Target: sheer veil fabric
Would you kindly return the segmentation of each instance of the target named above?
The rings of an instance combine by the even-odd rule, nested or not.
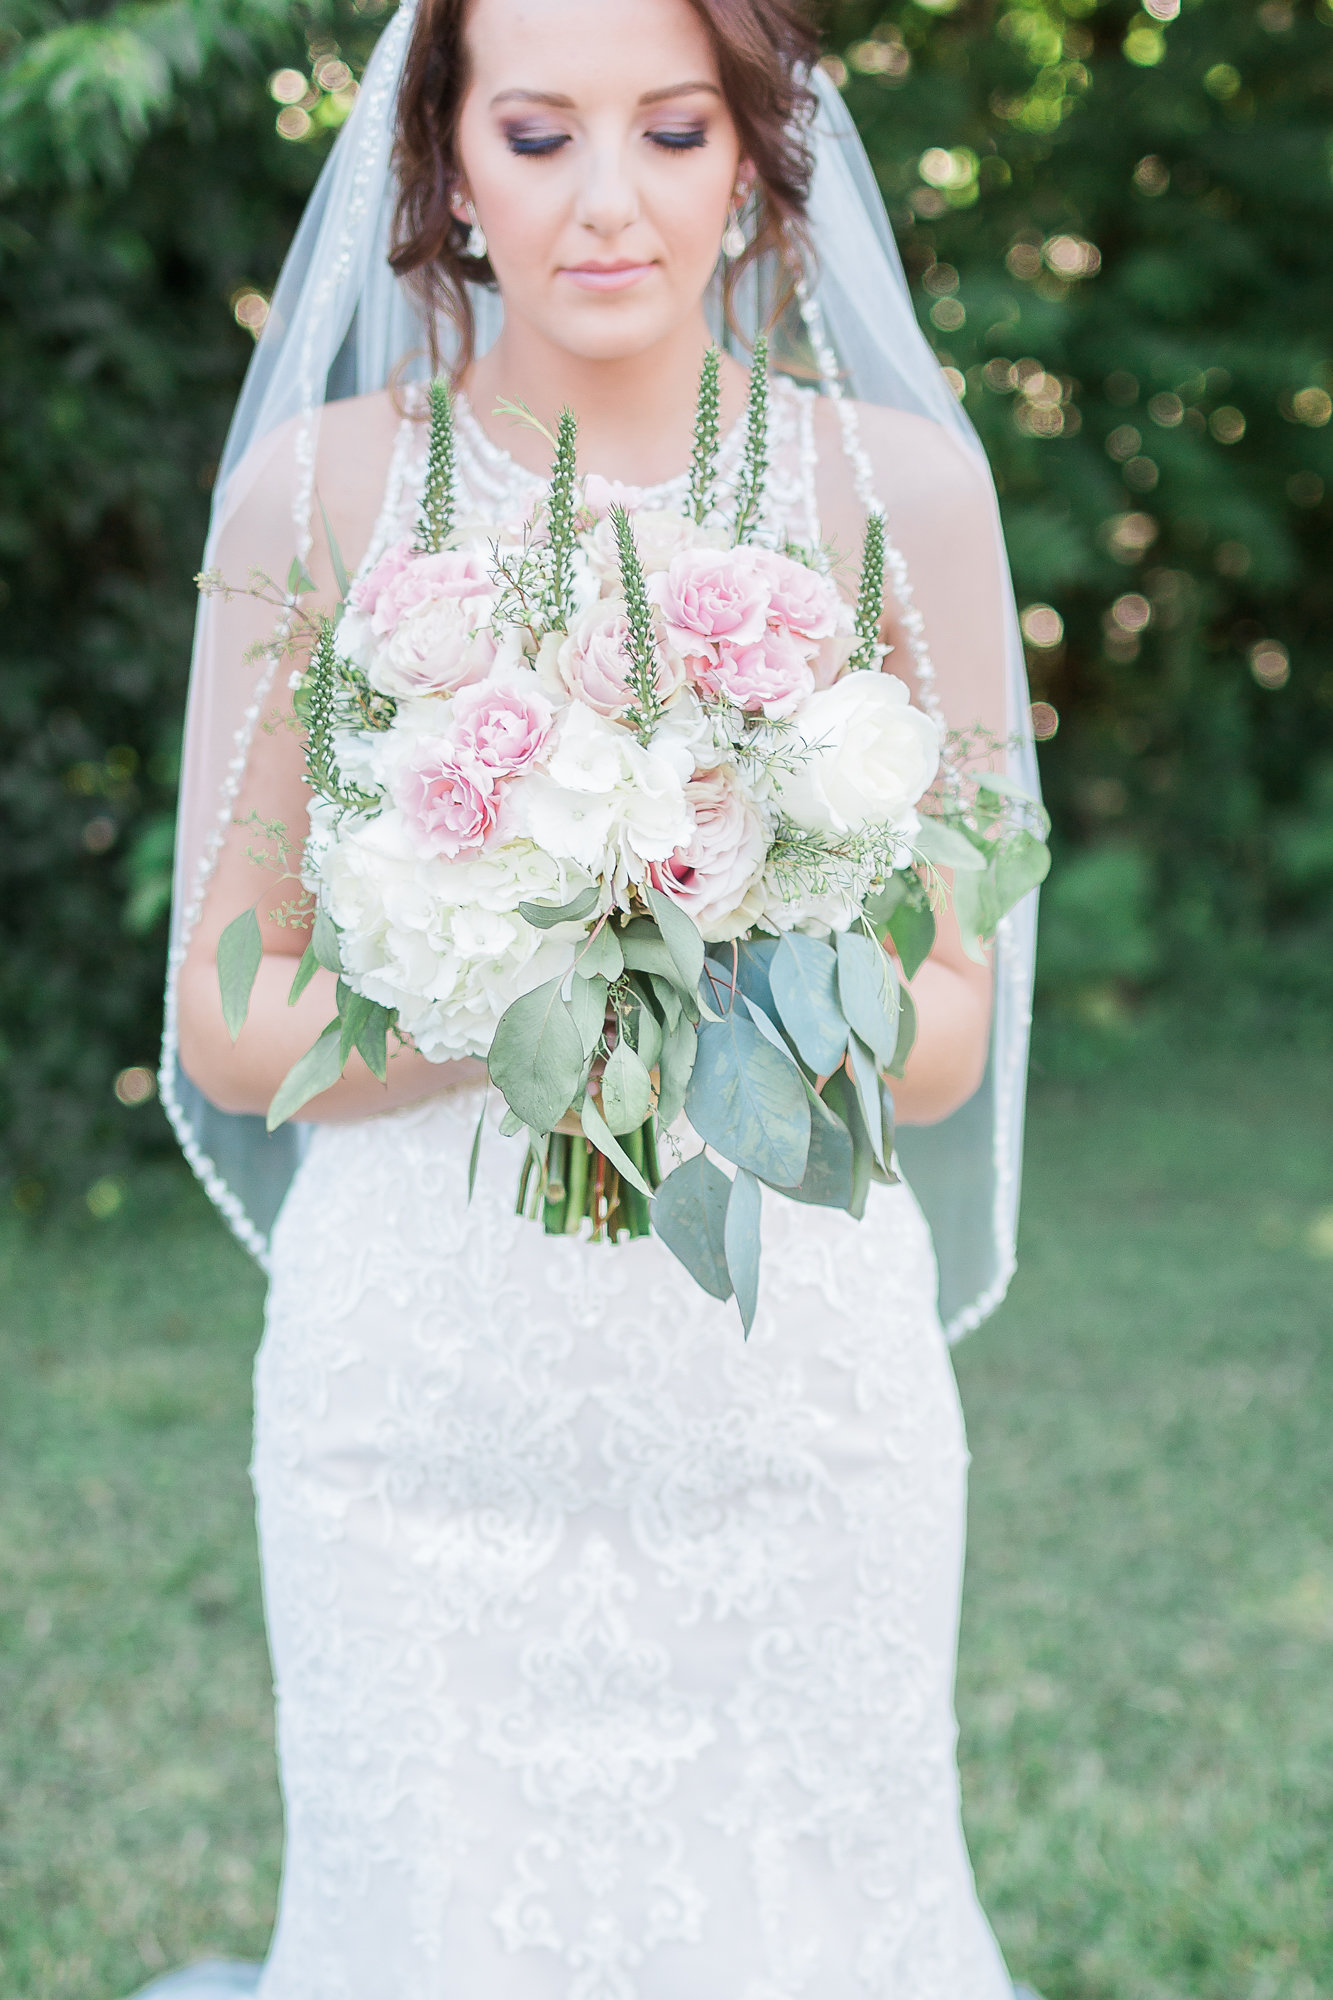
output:
[[[315,472],[325,404],[427,375],[427,334],[411,296],[386,263],[394,197],[392,154],[398,85],[416,6],[403,0],[372,55],[355,109],[331,152],[289,252],[236,409],[218,474],[204,568],[208,570],[244,509],[280,512],[291,555],[307,558],[321,531]],[[261,1119],[219,1111],[183,1074],[177,1054],[176,982],[246,770],[249,751],[283,668],[272,646],[273,613],[256,609],[250,656],[237,656],[235,616],[223,624],[216,599],[204,597],[197,621],[185,738],[161,1077],[162,1100],[190,1164],[240,1240],[266,1266],[269,1232],[307,1140],[301,1128],[286,1126],[270,1137]],[[982,463],[980,445],[919,329],[874,175],[844,105],[829,79],[817,71],[809,258],[799,302],[807,350],[838,415],[862,504],[878,505],[871,462],[859,443],[856,402],[907,411],[939,425]],[[898,1158],[931,1224],[940,1268],[940,1314],[952,1339],[977,1326],[1002,1298],[1013,1270],[1035,934],[1035,893],[1006,918],[995,946],[995,1003],[990,1057],[982,1087],[960,1111],[936,1127],[900,1131]],[[1006,601],[1004,709],[1011,775],[1037,791],[1021,640],[993,509]],[[956,728],[973,721],[964,698],[937,679],[904,561],[890,543],[888,570],[923,701]],[[495,337],[501,308],[493,292],[475,294],[481,347]],[[742,286],[739,307],[744,332],[757,331],[758,290]]]

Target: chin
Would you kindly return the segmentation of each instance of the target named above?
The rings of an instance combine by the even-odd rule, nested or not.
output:
[[[664,313],[659,306],[652,308],[629,299],[599,302],[595,307],[551,316],[542,328],[552,343],[586,360],[615,361],[645,353],[666,339],[698,306],[693,300],[685,310]]]

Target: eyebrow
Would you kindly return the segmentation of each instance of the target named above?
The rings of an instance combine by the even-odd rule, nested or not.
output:
[[[507,102],[521,102],[539,104],[558,109],[571,110],[576,108],[574,100],[561,94],[521,89],[510,89],[497,94],[491,101],[492,108]],[[722,94],[718,87],[706,81],[691,81],[652,90],[643,94],[638,101],[643,107],[686,95],[704,92],[720,98]]]

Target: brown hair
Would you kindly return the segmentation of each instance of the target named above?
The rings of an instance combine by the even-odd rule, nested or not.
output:
[[[459,373],[473,358],[476,331],[465,283],[495,283],[489,260],[465,254],[467,230],[451,213],[450,203],[459,179],[456,139],[458,116],[468,83],[465,26],[469,0],[421,0],[399,92],[395,161],[399,187],[390,264],[397,275],[411,277],[431,316],[450,320],[459,332]],[[803,78],[818,54],[817,36],[792,0],[688,0],[708,30],[715,49],[723,92],[741,140],[742,154],[755,168],[754,204],[757,226],[743,255],[726,266],[723,302],[730,322],[735,283],[745,269],[766,257],[791,274],[791,237],[803,223],[813,164],[804,124],[814,99]],[[770,307],[773,320],[792,299],[791,276]]]

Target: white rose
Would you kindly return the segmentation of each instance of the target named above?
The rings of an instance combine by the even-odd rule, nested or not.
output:
[[[478,596],[463,598],[448,596],[422,602],[404,614],[389,637],[378,645],[369,671],[372,684],[380,691],[396,698],[451,693],[485,677],[496,657],[496,645],[487,627],[494,600]]]
[[[872,826],[896,829],[930,785],[938,768],[940,745],[938,725],[911,703],[907,686],[894,676],[855,671],[831,687],[814,692],[795,713],[789,744],[794,753],[806,752],[794,771],[781,773],[776,782],[782,806],[794,821],[812,831],[840,834]]]

